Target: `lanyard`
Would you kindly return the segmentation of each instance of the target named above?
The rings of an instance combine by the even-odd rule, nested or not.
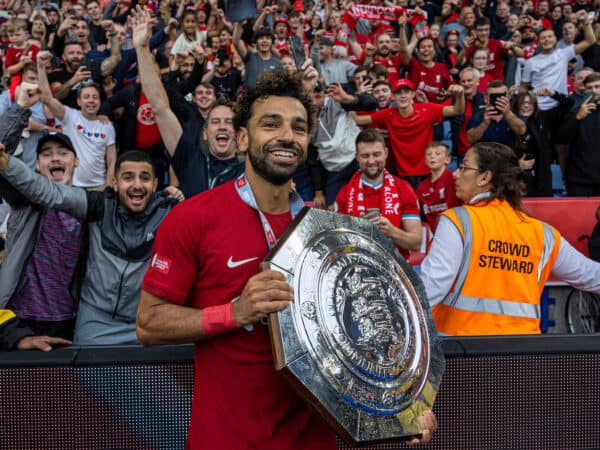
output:
[[[237,192],[241,199],[249,206],[257,211],[264,231],[265,237],[269,250],[274,246],[277,240],[273,231],[268,221],[263,213],[258,207],[255,197],[244,173],[242,173],[236,180],[234,184]],[[290,209],[292,217],[293,218],[299,213],[304,206],[304,202],[296,191],[290,190]]]

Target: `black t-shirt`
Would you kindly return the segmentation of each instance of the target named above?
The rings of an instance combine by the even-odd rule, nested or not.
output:
[[[210,83],[215,87],[216,95],[220,94],[224,95],[231,100],[235,100],[236,94],[242,82],[241,72],[235,68],[231,68],[228,72],[225,77],[218,77],[215,75]]]
[[[56,82],[63,84],[73,77],[73,73],[68,72],[65,70],[59,70],[48,74],[48,81],[50,85]],[[63,104],[72,108],[79,109],[77,102],[77,90],[80,83],[76,83],[71,89],[66,97],[60,100]]]

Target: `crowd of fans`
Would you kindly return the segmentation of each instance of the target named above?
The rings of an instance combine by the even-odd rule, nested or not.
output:
[[[464,154],[474,143],[492,141],[507,144],[518,156],[529,196],[554,196],[563,179],[569,196],[600,196],[600,112],[600,28],[595,5],[587,0],[442,0],[296,1],[150,0],[145,3],[126,0],[66,0],[56,3],[45,0],[0,0],[0,48],[3,72],[0,108],[2,141],[11,160],[0,164],[0,223],[5,222],[6,249],[0,275],[0,309],[12,309],[21,325],[36,334],[51,334],[83,344],[135,344],[135,312],[142,276],[149,262],[155,230],[176,199],[188,198],[237,177],[243,170],[243,158],[237,151],[233,104],[241,91],[254,86],[262,72],[280,69],[299,74],[318,73],[318,81],[310,86],[315,118],[307,160],[293,178],[300,197],[316,206],[346,212],[357,170],[368,182],[369,162],[358,155],[356,139],[363,128],[380,130],[387,150],[372,156],[383,160],[388,174],[404,179],[402,199],[413,206],[400,208],[396,228],[415,233],[410,241],[393,239],[401,250],[418,249],[421,219],[434,230],[439,213],[458,204],[449,167],[460,167]],[[47,178],[23,187],[35,169]],[[130,187],[135,177],[146,183],[142,188]],[[377,135],[367,135],[366,144],[379,142]],[[39,95],[24,95],[34,86]]]

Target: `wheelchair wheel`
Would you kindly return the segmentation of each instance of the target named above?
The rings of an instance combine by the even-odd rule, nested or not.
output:
[[[598,295],[576,289],[573,289],[569,294],[566,303],[566,317],[570,333],[595,333],[600,332],[600,298]]]

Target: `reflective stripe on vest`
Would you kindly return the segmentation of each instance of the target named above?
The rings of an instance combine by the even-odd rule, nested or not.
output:
[[[464,285],[472,255],[472,226],[470,217],[465,207],[456,207],[454,211],[463,228],[463,255],[453,290],[445,297],[442,303],[448,306],[470,312],[478,312],[534,319],[540,319],[539,307],[537,304],[509,301],[500,299],[478,298],[461,295]],[[555,243],[554,234],[551,227],[542,222],[544,235],[544,245],[538,266],[537,281],[541,281],[541,275],[553,252]]]

